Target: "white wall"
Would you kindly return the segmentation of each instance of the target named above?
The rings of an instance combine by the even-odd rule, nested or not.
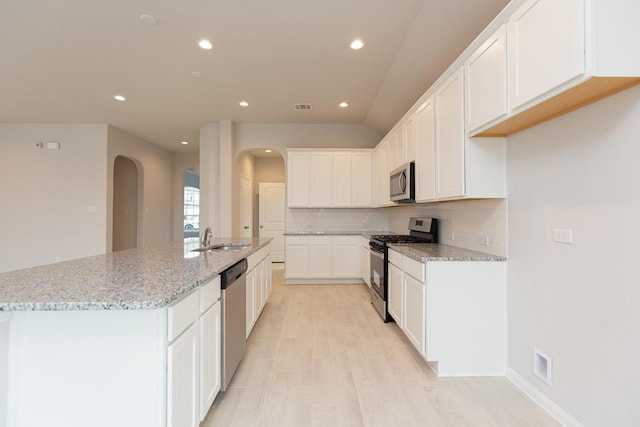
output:
[[[249,149],[259,149],[270,148],[279,151],[286,160],[286,148],[373,148],[381,140],[381,136],[364,125],[342,124],[247,124],[237,123],[236,128],[236,153]]]
[[[107,234],[108,250],[111,250],[112,232],[113,178],[113,166],[116,157],[120,155],[133,160],[138,166],[138,177],[142,180],[141,189],[139,186],[138,196],[141,201],[139,205],[139,210],[141,217],[137,232],[142,233],[138,241],[144,246],[171,240],[172,234],[171,219],[173,194],[173,154],[159,147],[132,136],[114,127],[108,126],[107,179]]]
[[[638,401],[640,391],[640,239],[640,86],[510,137],[508,142],[509,230],[509,367],[586,426],[628,426],[640,424]],[[532,355],[534,345],[553,359],[553,384],[550,388],[532,375]],[[553,243],[553,228],[573,229],[573,245]]]
[[[505,199],[483,199],[481,200],[467,200],[451,202],[410,205],[385,208],[389,213],[389,230],[399,233],[407,233],[409,216],[421,216],[438,218],[439,236],[439,243],[503,256],[507,256],[507,203]],[[481,236],[489,236],[489,246],[483,246],[478,243]],[[454,233],[452,241],[450,233]]]
[[[107,213],[107,125],[27,124],[0,124],[0,271],[7,271],[104,253],[107,245],[106,233]],[[45,144],[49,141],[60,142],[60,150],[48,150]],[[36,142],[45,142],[44,149],[36,149]]]

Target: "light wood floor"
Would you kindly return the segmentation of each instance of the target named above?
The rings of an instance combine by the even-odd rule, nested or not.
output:
[[[274,271],[273,292],[248,341],[245,356],[226,393],[218,398],[204,423],[205,427],[240,426],[467,426],[559,426],[552,418],[504,378],[457,378],[437,379],[394,322],[384,325],[368,301],[368,295],[363,285],[284,285],[283,271]]]

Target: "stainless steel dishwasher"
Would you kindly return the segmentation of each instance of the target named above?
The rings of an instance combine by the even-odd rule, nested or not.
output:
[[[222,349],[222,360],[221,371],[222,377],[221,390],[225,392],[243,356],[246,342],[246,281],[245,274],[247,270],[247,260],[243,259],[221,273]]]

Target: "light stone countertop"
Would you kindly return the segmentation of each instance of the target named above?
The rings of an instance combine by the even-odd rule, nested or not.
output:
[[[197,238],[188,243],[173,242],[134,249],[8,272],[0,274],[0,311],[119,310],[157,309],[168,305],[202,284],[210,280],[232,265],[255,252],[270,242],[272,238],[222,238],[212,239],[212,244],[227,243],[249,243],[250,247],[237,251],[190,252],[198,246]]]
[[[428,243],[422,243],[418,244],[388,244],[390,248],[420,262],[437,261],[487,261],[504,262],[508,258],[499,256],[471,250],[456,247],[447,245]]]
[[[345,231],[285,231],[283,234],[286,236],[350,236],[352,235],[365,237],[369,238],[373,235],[379,235],[398,234],[388,231],[351,231],[347,230]]]

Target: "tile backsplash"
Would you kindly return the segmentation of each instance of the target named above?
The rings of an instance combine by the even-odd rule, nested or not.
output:
[[[311,232],[316,231],[388,231],[389,217],[387,209],[296,209],[286,209],[286,230],[291,232],[296,231],[307,231]]]
[[[440,243],[502,256],[507,256],[507,199],[478,199],[415,205],[404,205],[386,208],[368,209],[286,209],[286,230],[290,232],[339,231],[390,231],[401,234],[407,234],[409,218],[413,216],[437,217],[439,222]],[[480,241],[486,241],[487,245],[483,245]]]
[[[449,202],[394,207],[386,209],[389,213],[389,230],[400,233],[407,233],[409,216],[422,216],[438,218],[439,224],[439,243],[503,256],[507,256],[507,199],[478,199]],[[488,245],[482,245],[480,241],[486,241]]]

